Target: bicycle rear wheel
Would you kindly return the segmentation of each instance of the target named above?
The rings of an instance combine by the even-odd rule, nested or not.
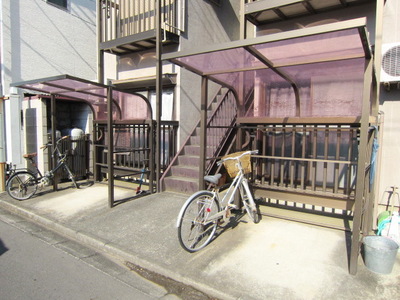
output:
[[[201,191],[194,194],[187,200],[182,208],[178,218],[178,237],[181,245],[187,252],[195,252],[200,250],[209,244],[215,233],[218,220],[208,221],[208,217],[220,212],[220,208],[218,200],[214,197],[212,193],[208,191]]]
[[[25,200],[30,198],[36,193],[37,189],[37,182],[36,178],[32,173],[28,172],[18,172],[11,176],[8,180],[6,188],[8,194],[13,198],[17,200]]]
[[[76,189],[77,188],[78,190],[79,186],[76,181],[75,178],[75,176],[70,169],[65,163],[64,166],[64,167],[68,174],[69,178],[73,183]]]
[[[242,185],[240,189],[242,201],[244,207],[249,217],[254,223],[258,223],[260,221],[260,217],[257,208],[256,203],[255,205],[254,199],[252,195],[247,181],[243,180]]]

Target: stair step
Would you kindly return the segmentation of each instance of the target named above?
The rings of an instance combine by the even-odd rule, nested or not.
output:
[[[201,150],[199,145],[186,145],[184,149],[184,155],[193,156],[199,156],[200,154],[200,150]],[[210,157],[214,155],[214,152],[215,148],[213,147],[207,147],[207,149],[206,153],[207,157]]]
[[[171,167],[171,176],[191,178],[193,179],[197,179],[199,176],[199,168],[197,165],[196,167],[184,166],[177,165]]]
[[[178,165],[185,166],[199,166],[200,160],[199,156],[189,155],[182,155],[178,157]]]
[[[200,145],[186,145],[184,148],[184,154],[187,155],[197,156],[200,155]]]
[[[198,180],[192,180],[187,178],[181,177],[168,177],[164,179],[164,190],[186,194],[191,194],[199,190]]]
[[[207,145],[210,146],[215,146],[219,145],[221,138],[220,136],[208,136],[207,139]],[[194,145],[200,145],[201,136],[191,136],[190,139],[190,145],[196,146]]]
[[[200,127],[197,127],[188,141],[183,150],[178,157],[177,161],[175,161],[175,165],[171,167],[170,171],[163,181],[163,190],[164,190],[187,194],[191,194],[199,190],[199,164],[200,166],[201,138],[200,136],[201,132]],[[207,132],[207,143],[206,157],[214,157],[214,152],[219,145],[224,137],[226,130],[213,129]],[[208,117],[212,115],[211,111],[215,111],[216,107],[220,101],[221,97],[225,97],[227,89],[219,90],[219,94],[210,102]]]

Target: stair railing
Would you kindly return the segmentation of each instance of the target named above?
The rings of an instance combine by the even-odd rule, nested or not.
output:
[[[213,111],[208,117],[207,128],[207,136],[211,138],[207,140],[207,144],[212,150],[213,156],[220,151],[222,147],[220,138],[219,144],[216,138],[212,137],[212,134],[221,134],[224,138],[229,137],[228,130],[232,130],[232,126],[235,122],[237,113],[237,107],[235,97],[232,91],[227,90],[218,102],[216,107]],[[184,148],[188,143],[191,137],[199,126],[200,124],[200,119],[196,124],[191,132],[185,141],[182,146],[171,161],[169,165],[161,177],[160,181],[161,187],[165,178],[168,174],[182,152]],[[210,101],[209,108],[213,105],[214,101]],[[209,171],[210,167],[210,163],[205,168]],[[217,144],[213,146],[209,143],[214,143]],[[226,131],[223,133],[224,129]]]
[[[228,92],[220,101],[218,105],[209,118],[207,124],[207,153],[211,154],[211,158],[215,158],[219,156],[232,132],[236,121],[237,113],[237,105],[235,97],[232,92]],[[213,165],[213,160],[208,160],[205,169],[207,174],[209,173]]]

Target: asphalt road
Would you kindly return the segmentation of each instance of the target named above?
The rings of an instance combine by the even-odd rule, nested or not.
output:
[[[0,211],[0,299],[139,299],[178,299],[173,295],[168,295],[164,289],[144,279],[94,251],[29,222],[7,213]]]

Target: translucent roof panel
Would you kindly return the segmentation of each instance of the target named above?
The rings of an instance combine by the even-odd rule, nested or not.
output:
[[[107,120],[107,86],[82,79],[64,75],[58,76],[19,83],[14,84],[14,86],[47,94],[52,94],[86,102],[91,106],[94,112],[94,118],[97,120]],[[113,101],[112,109],[114,120],[144,120],[151,119],[151,110],[147,100],[140,95],[126,93],[114,90],[112,95]]]
[[[370,49],[365,28],[366,19],[356,19],[347,21],[273,34],[256,38],[205,47],[203,50],[189,50],[163,55],[163,59],[171,61],[189,70],[223,85],[235,90],[238,95],[246,100],[253,96],[253,103],[244,109],[245,116],[262,117],[284,117],[295,116],[299,117],[350,116],[360,116],[363,97],[363,89],[365,60],[371,57]]]
[[[243,48],[237,48],[233,49],[230,49],[195,55],[179,58],[178,61],[194,70],[197,70],[202,73],[205,74],[228,73],[234,71],[232,70],[238,71],[248,69],[253,69],[258,66],[260,68],[265,66],[251,54]]]
[[[271,61],[276,66],[302,64],[306,64],[319,61],[340,60],[351,58],[364,57],[365,53],[364,50],[358,29],[351,29],[343,31],[332,32],[280,41],[257,45],[253,47]]]
[[[279,68],[280,71],[284,73],[295,82],[299,92],[300,104],[300,117],[344,117],[361,116],[363,92],[364,68],[364,59],[354,59],[345,61],[333,62],[323,62],[314,64]],[[273,72],[265,72],[264,70],[255,72],[254,87],[254,104],[256,107],[252,110],[247,109],[245,113],[246,117],[296,117],[296,98],[293,90],[293,86],[287,81]]]

